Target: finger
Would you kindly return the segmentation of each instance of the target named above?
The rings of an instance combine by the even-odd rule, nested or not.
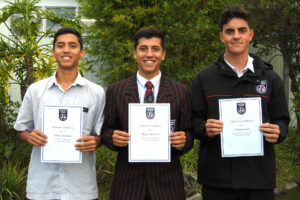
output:
[[[260,128],[261,131],[265,133],[272,134],[280,135],[278,134],[280,134],[280,130],[279,129],[267,128]]]
[[[185,132],[179,131],[181,132],[174,132],[170,134],[169,135],[170,138],[181,137],[185,137]]]
[[[275,134],[264,133],[263,135],[267,138],[270,139],[275,139],[279,138],[279,135]]]
[[[209,123],[207,123],[206,126],[207,130],[209,128],[213,128],[222,129],[223,128],[223,124]]]
[[[265,123],[264,123],[260,125],[260,128],[266,128],[275,129],[279,130],[279,126],[275,124]]]
[[[219,120],[215,119],[209,119],[208,118],[207,123],[211,123],[216,124],[223,125],[223,122]]]
[[[172,144],[172,147],[176,148],[180,148],[184,147],[184,144]]]
[[[96,141],[92,140],[88,142],[84,142],[76,144],[75,145],[76,149],[79,150],[94,149],[96,149],[97,146]]]
[[[76,140],[78,142],[86,142],[90,141],[95,140],[95,137],[93,136],[83,136],[83,137]]]
[[[90,141],[86,141],[79,143],[75,144],[76,147],[81,147],[96,146],[97,145],[95,140],[88,140]]]
[[[264,133],[265,140],[271,143],[276,143],[278,141],[279,135],[273,134],[268,134]]]
[[[128,133],[123,131],[115,130],[113,134],[114,135],[118,135],[126,137],[129,137],[129,134]]]
[[[30,144],[31,144],[35,146],[43,146],[48,142],[43,139],[38,138],[34,137],[29,137],[29,140],[28,140]]]
[[[124,142],[131,140],[129,139],[131,138],[122,136],[117,135],[113,135],[113,140],[121,141],[125,141]]]
[[[171,141],[171,144],[177,145],[181,144],[185,144],[186,140],[177,140],[175,141]]]
[[[169,137],[170,141],[184,140],[186,140],[186,136],[184,135],[181,135],[177,136],[171,136]]]
[[[223,128],[210,127],[205,129],[207,130],[205,131],[210,132],[218,132],[219,133],[223,131]]]
[[[115,140],[113,140],[114,144],[117,146],[126,146],[127,145],[129,141]]]
[[[277,139],[275,139],[265,138],[266,141],[270,143],[275,143],[279,140]]]
[[[208,137],[212,138],[213,137],[217,135],[220,135],[221,131],[206,131]]]
[[[173,135],[176,136],[185,135],[185,132],[181,131],[176,131],[178,132],[174,132],[169,135]]]
[[[127,143],[123,142],[120,142],[114,141],[114,145],[120,147],[124,147],[128,145],[128,141]]]
[[[85,148],[82,147],[80,148],[76,148],[76,150],[78,150],[82,152],[91,152],[96,150],[96,147],[83,147]]]
[[[179,137],[177,138],[173,138],[171,139],[170,137],[170,142],[173,143],[178,143],[176,142],[181,141],[185,142],[186,140],[186,138],[184,137]]]
[[[44,138],[48,139],[47,135],[40,131],[36,129],[35,129],[31,132],[34,133],[39,136],[43,138]]]
[[[82,145],[78,145],[77,144],[76,149],[81,150],[88,149],[92,149],[90,148],[95,149],[96,148],[96,144],[92,144],[84,145],[80,144]]]

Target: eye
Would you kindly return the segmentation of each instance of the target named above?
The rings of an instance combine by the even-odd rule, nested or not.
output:
[[[61,48],[65,45],[60,43],[59,43],[55,46],[58,48]]]
[[[157,52],[161,50],[161,48],[157,46],[155,46],[151,49],[153,49],[153,51]]]
[[[146,46],[142,46],[138,48],[140,49],[138,50],[143,51],[147,51],[147,47]]]
[[[240,33],[244,33],[247,32],[247,28],[240,28],[239,31]]]
[[[225,32],[227,34],[233,34],[234,32],[234,30],[232,29],[226,29]]]

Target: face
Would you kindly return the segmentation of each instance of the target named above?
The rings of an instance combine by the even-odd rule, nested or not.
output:
[[[146,38],[141,38],[138,40],[138,44],[134,53],[134,57],[137,61],[138,65],[138,71],[140,75],[149,80],[159,74],[160,66],[161,61],[163,61],[165,57],[166,52],[161,45],[161,39],[157,37],[153,37],[148,39]]]
[[[252,39],[254,35],[254,32],[251,28],[251,31],[248,24],[244,19],[236,18],[231,19],[228,23],[223,25],[223,29],[220,33],[219,35],[222,42],[224,43],[225,47],[225,52],[226,56],[234,56],[246,54],[248,55],[248,50],[249,44]]]
[[[58,67],[62,69],[72,69],[77,68],[80,58],[84,57],[85,53],[84,49],[80,50],[80,43],[79,43],[76,35],[72,34],[64,34],[57,37],[57,40],[55,44],[55,48],[52,51],[52,55],[56,60],[58,64]]]

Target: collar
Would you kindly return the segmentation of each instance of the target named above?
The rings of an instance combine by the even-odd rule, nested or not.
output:
[[[236,68],[228,62],[225,58],[225,57],[224,55],[224,60],[229,67],[232,68],[233,71],[237,73],[240,73],[240,72],[244,73],[248,70],[249,70],[254,73],[254,68],[253,61],[254,59],[248,55],[248,57],[246,65],[243,70],[242,70],[239,72],[238,72]]]
[[[148,81],[152,81],[150,82],[155,86],[158,84],[161,78],[161,73],[159,70],[159,74],[150,80]],[[146,86],[145,85],[148,80],[141,76],[137,71],[137,75],[136,78],[137,76],[137,80],[142,86]]]
[[[86,84],[86,81],[85,83],[84,79],[78,71],[78,74],[75,80],[70,86],[82,85],[80,86],[82,86]],[[56,78],[57,71],[50,77],[48,85],[48,88],[50,88],[55,85],[58,86],[59,86],[59,85]]]

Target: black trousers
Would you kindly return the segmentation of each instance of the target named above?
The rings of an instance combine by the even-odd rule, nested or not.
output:
[[[243,189],[233,189],[217,188],[205,186],[202,187],[202,192],[203,200],[274,200],[275,198],[273,189],[267,190],[263,190]]]

